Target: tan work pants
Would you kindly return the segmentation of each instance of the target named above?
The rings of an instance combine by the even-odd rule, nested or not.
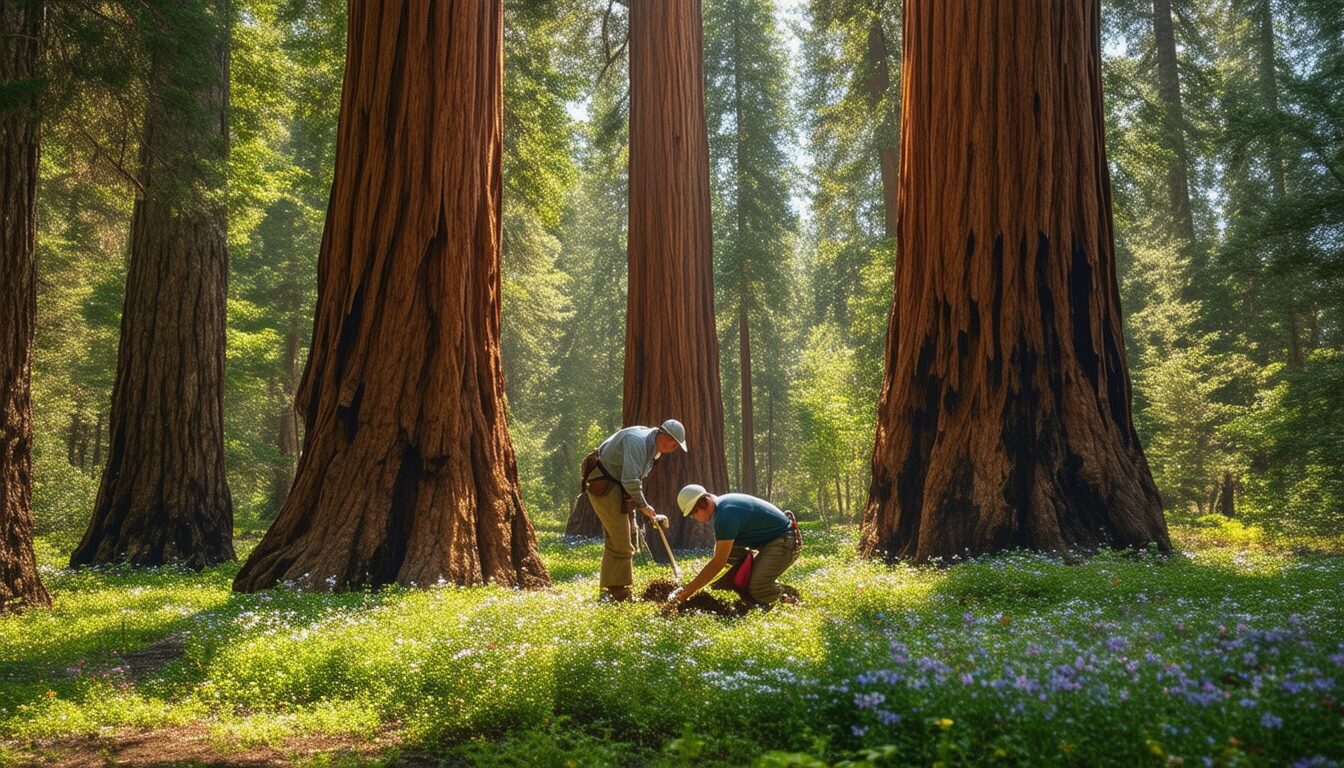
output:
[[[607,494],[600,497],[588,492],[588,497],[603,528],[604,536],[604,546],[599,579],[601,588],[633,585],[633,569],[632,562],[634,553],[631,505],[623,503],[623,493],[618,485],[613,484]]]
[[[778,581],[779,576],[795,562],[801,550],[794,540],[794,533],[790,532],[769,542],[757,549],[753,559],[751,575],[745,597],[759,604],[768,605],[778,601],[783,592],[783,587]],[[715,589],[734,590],[733,579],[748,550],[744,547],[734,547],[730,553],[728,571],[711,585]]]

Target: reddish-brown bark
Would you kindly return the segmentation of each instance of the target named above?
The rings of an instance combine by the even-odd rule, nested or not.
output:
[[[223,381],[227,282],[226,215],[218,194],[227,147],[228,7],[224,0],[199,9],[213,26],[213,39],[188,43],[207,46],[208,66],[182,74],[180,62],[185,50],[164,44],[153,56],[140,168],[141,197],[135,201],[117,368],[111,408],[108,454],[92,518],[70,561],[73,566],[113,562],[145,566],[181,563],[197,569],[233,559],[231,502],[225,474],[223,440]],[[157,30],[164,39],[180,41],[180,29]],[[187,12],[179,9],[163,18],[187,19]]]
[[[0,418],[0,614],[50,604],[50,598],[38,575],[33,547],[31,451],[32,442],[31,369],[36,299],[35,246],[39,135],[36,110],[13,105],[0,113],[0,330]],[[39,0],[15,0],[0,7],[0,84],[7,86],[36,85],[38,44],[41,34],[43,3]]]
[[[352,4],[333,190],[319,260],[319,287],[313,339],[298,398],[305,421],[304,448],[292,489],[277,519],[239,574],[234,589],[253,592],[287,580],[326,590],[388,584],[485,583],[535,587],[550,583],[519,493],[515,453],[507,430],[499,346],[501,205],[502,9],[499,0],[390,0]]]
[[[1132,424],[1114,261],[1110,191],[1104,152],[1099,40],[1100,1],[1009,4],[986,0],[964,3],[910,0],[906,3],[899,249],[894,300],[868,501],[863,515],[860,550],[864,555],[920,561],[1020,547],[1059,552],[1169,542],[1160,502]]]
[[[645,495],[658,511],[667,513],[672,522],[668,537],[674,547],[705,546],[713,539],[707,527],[682,518],[676,506],[676,493],[685,483],[701,483],[714,493],[728,491],[717,336],[714,317],[708,148],[703,97],[701,3],[697,0],[631,3],[630,22],[629,280],[623,423],[655,425],[670,417],[684,422],[690,451],[662,458],[646,482]]]

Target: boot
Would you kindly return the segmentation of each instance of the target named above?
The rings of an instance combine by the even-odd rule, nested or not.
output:
[[[633,600],[632,589],[628,584],[623,586],[610,586],[604,588],[601,598],[602,602],[627,602]]]

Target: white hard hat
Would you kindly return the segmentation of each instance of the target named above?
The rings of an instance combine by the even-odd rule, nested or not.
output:
[[[661,424],[659,429],[676,440],[683,452],[688,452],[685,429],[681,422],[675,419],[669,419]]]
[[[710,494],[704,486],[697,484],[688,484],[679,491],[677,499],[680,508],[684,516],[689,516],[694,510],[696,503],[703,497]]]

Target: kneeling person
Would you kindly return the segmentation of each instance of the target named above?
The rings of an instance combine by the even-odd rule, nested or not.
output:
[[[685,487],[678,493],[678,503],[684,515],[714,527],[716,543],[713,557],[689,584],[673,597],[677,605],[684,602],[713,581],[726,566],[737,566],[746,557],[748,550],[755,550],[750,578],[745,597],[758,604],[769,605],[783,598],[786,603],[795,601],[778,582],[778,577],[795,562],[801,550],[801,536],[795,521],[768,501],[747,494],[731,493],[717,496],[708,492],[703,486],[693,484]],[[714,584],[731,584],[731,573]]]

